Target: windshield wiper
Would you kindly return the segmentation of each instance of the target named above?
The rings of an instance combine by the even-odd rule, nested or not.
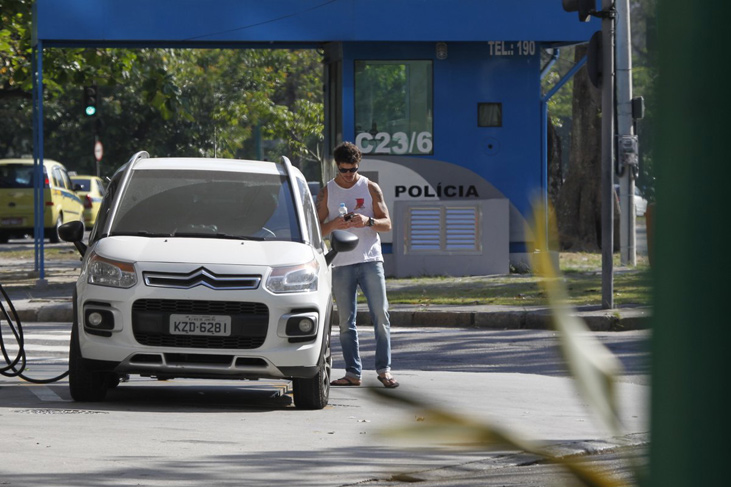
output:
[[[124,231],[120,232],[114,231],[102,236],[134,236],[149,237],[153,238],[158,237],[170,237],[171,235],[167,233],[156,233],[145,231]]]
[[[245,236],[222,233],[194,232],[174,232],[171,237],[204,238],[229,239],[238,240],[244,240],[261,241],[266,240],[262,237]]]

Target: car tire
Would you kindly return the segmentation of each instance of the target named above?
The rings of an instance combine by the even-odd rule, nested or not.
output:
[[[104,400],[109,384],[109,372],[104,371],[94,370],[88,367],[80,352],[78,324],[75,319],[72,328],[69,356],[69,386],[71,395],[74,400],[78,402],[99,402]]]
[[[50,243],[58,243],[61,241],[58,234],[58,228],[63,224],[63,220],[61,215],[59,215],[54,226],[45,230],[45,235],[49,240]]]
[[[330,387],[330,383],[332,368],[332,356],[330,342],[330,329],[329,326],[325,333],[324,343],[317,374],[311,378],[299,378],[293,380],[293,394],[295,407],[299,409],[312,410],[322,409],[328,404]]]

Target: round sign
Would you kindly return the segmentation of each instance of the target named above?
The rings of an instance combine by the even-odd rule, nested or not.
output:
[[[96,141],[94,148],[94,155],[97,161],[101,161],[103,153],[103,146],[101,142],[102,141]]]

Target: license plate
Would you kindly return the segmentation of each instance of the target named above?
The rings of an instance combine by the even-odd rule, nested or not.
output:
[[[18,226],[23,224],[23,219],[21,218],[6,218],[1,221],[2,225],[14,225]]]
[[[224,315],[198,315],[172,314],[170,318],[169,330],[171,335],[219,336],[231,336],[231,317]]]

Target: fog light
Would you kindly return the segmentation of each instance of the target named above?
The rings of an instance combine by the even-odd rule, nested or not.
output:
[[[305,338],[309,340],[314,339],[318,332],[318,315],[316,311],[304,310],[294,310],[293,314],[287,317],[286,326],[283,332],[280,336],[288,337]]]
[[[114,315],[111,310],[95,308],[97,306],[102,306],[102,303],[94,303],[94,308],[86,309],[84,313],[84,325],[89,331],[110,330],[114,330]]]
[[[311,333],[314,327],[314,323],[311,319],[307,318],[304,318],[299,321],[298,326],[299,330],[304,334],[308,334]]]
[[[101,325],[103,321],[103,319],[102,315],[98,312],[91,312],[88,316],[88,324],[95,327]]]

